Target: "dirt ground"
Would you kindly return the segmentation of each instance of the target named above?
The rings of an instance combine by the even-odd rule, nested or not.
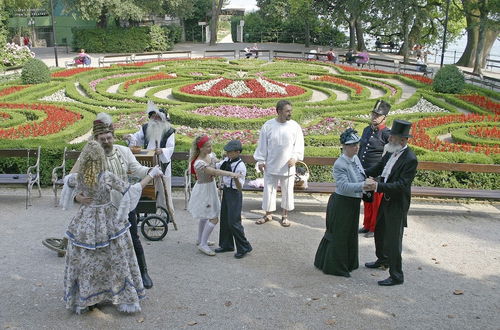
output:
[[[323,274],[313,266],[314,255],[324,232],[327,195],[303,195],[297,197],[296,210],[291,213],[292,227],[282,228],[276,220],[257,227],[252,219],[261,216],[259,194],[245,194],[244,205],[246,233],[255,250],[239,261],[230,252],[209,257],[199,253],[194,245],[197,225],[184,209],[184,201],[180,191],[174,193],[179,230],[175,232],[172,227],[163,241],[151,242],[142,238],[154,287],[147,291],[147,297],[142,303],[142,312],[134,315],[122,315],[112,306],[103,306],[85,315],[75,315],[65,309],[62,299],[64,260],[40,244],[45,237],[61,237],[72,214],[54,206],[54,198],[50,190],[43,190],[43,197],[33,199],[33,206],[25,210],[23,190],[1,189],[0,194],[0,219],[3,229],[0,233],[0,288],[2,295],[0,302],[0,327],[4,329],[218,329],[440,329],[500,329],[500,204],[420,200],[414,200],[409,213],[409,226],[405,232],[403,244],[403,268],[405,272],[405,284],[393,287],[379,287],[376,281],[387,278],[387,271],[368,269],[362,266],[351,274],[352,278],[342,278]],[[359,236],[360,265],[375,260],[373,239]],[[212,240],[218,240],[218,226],[212,235]]]

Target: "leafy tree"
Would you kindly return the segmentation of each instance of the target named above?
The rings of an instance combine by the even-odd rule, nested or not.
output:
[[[499,34],[500,1],[496,0],[462,0],[462,7],[466,18],[467,26],[467,42],[465,50],[457,64],[463,66],[474,67],[473,73],[481,74],[481,68],[485,65],[487,57],[493,45]],[[459,5],[454,2],[455,7]]]
[[[195,13],[196,3],[198,1],[188,0],[170,0],[164,2],[164,7],[165,13],[175,17],[179,18],[182,31],[181,34],[181,40],[182,42],[186,41],[186,28],[185,19],[192,18]]]

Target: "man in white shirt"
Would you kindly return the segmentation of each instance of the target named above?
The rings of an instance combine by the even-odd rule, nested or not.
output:
[[[277,104],[276,108],[277,112],[277,117],[267,121],[260,130],[258,146],[254,154],[254,158],[258,165],[258,169],[264,173],[264,187],[262,207],[266,213],[264,217],[256,222],[256,224],[262,224],[272,220],[272,212],[276,210],[276,195],[279,183],[281,187],[282,197],[281,203],[282,213],[281,225],[284,227],[289,227],[288,212],[294,209],[294,198],[293,194],[295,173],[295,163],[304,158],[304,139],[302,130],[298,123],[291,119],[292,113],[292,106],[290,102],[286,100],[280,100]]]
[[[158,201],[159,205],[165,205],[164,188],[168,196],[167,200],[171,218],[174,223],[174,209],[172,200],[171,185],[171,157],[174,151],[175,145],[175,129],[171,126],[168,114],[164,109],[158,109],[152,101],[148,101],[146,112],[149,118],[149,122],[143,125],[140,130],[133,134],[128,134],[124,136],[131,146],[141,146],[145,149],[154,150],[156,155],[159,155],[160,165],[164,174],[163,179],[164,187],[156,187],[158,193]],[[156,180],[155,183],[160,182],[160,180]]]

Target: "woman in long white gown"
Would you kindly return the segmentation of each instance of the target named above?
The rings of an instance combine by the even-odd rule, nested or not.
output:
[[[66,303],[66,307],[80,314],[95,304],[109,302],[117,306],[120,311],[129,312],[140,312],[139,300],[145,296],[142,280],[129,231],[130,224],[126,216],[130,209],[134,209],[140,197],[143,187],[149,183],[152,177],[162,173],[159,168],[153,168],[147,176],[139,183],[132,185],[123,181],[112,173],[104,170],[105,155],[103,150],[97,142],[91,141],[85,146],[80,157],[79,171],[66,179],[67,188],[61,200],[70,201],[77,193],[86,197],[85,202],[81,204],[76,214],[72,219],[66,232],[69,242],[66,257],[66,263],[64,281],[64,299]],[[118,210],[111,204],[110,193],[113,189],[123,193],[122,201]]]

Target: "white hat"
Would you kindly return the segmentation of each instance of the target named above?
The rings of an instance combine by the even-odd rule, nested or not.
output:
[[[159,115],[163,122],[164,121],[167,119],[167,118],[164,112],[160,111],[153,101],[149,100],[148,100],[146,112],[149,118],[150,117],[151,117],[153,113]]]

